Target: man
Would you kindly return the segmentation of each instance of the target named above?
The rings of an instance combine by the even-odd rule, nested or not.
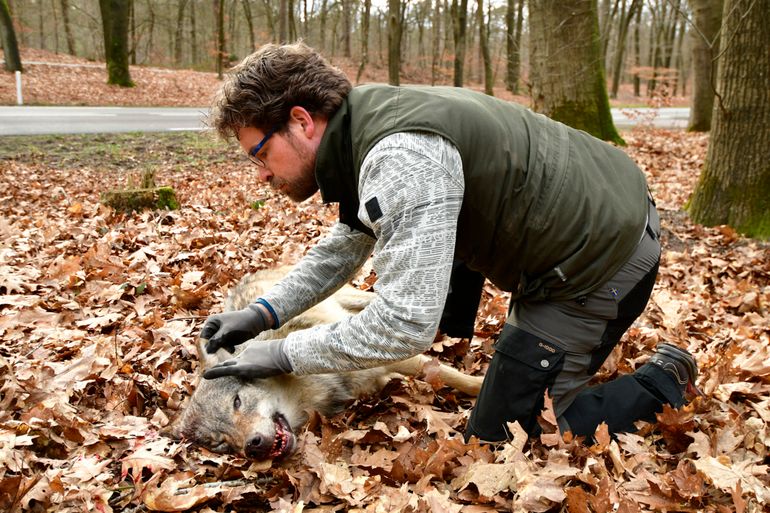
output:
[[[644,309],[656,277],[660,252],[658,218],[642,173],[623,152],[599,140],[516,105],[463,89],[373,85],[353,88],[345,75],[304,44],[278,46],[269,44],[248,57],[227,76],[212,112],[212,123],[223,137],[234,137],[259,170],[261,179],[299,203],[320,190],[324,202],[339,202],[340,221],[277,287],[244,310],[211,316],[201,330],[210,351],[232,347],[304,311],[346,283],[371,254],[377,275],[376,298],[363,312],[343,322],[291,334],[288,338],[253,346],[203,375],[209,379],[227,375],[256,378],[288,373],[307,374],[366,368],[409,357],[429,349],[441,319],[454,260],[512,293],[512,307],[465,434],[492,442],[509,437],[507,422],[518,421],[531,435],[538,432],[537,418],[548,390],[562,429],[590,437],[602,421],[614,432],[633,429],[636,419],[653,419],[664,403],[682,406],[686,387],[693,385],[698,370],[688,352],[665,343],[634,373],[594,388],[585,387],[624,333]]]

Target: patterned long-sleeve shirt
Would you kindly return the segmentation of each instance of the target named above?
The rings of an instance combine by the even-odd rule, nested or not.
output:
[[[434,134],[407,132],[390,135],[378,142],[367,155],[362,164],[358,187],[360,202],[358,218],[375,233],[376,239],[338,223],[322,241],[309,251],[292,272],[264,296],[282,322],[306,310],[344,285],[373,253],[372,265],[379,279],[375,285],[376,297],[362,312],[343,321],[292,333],[286,339],[284,348],[296,375],[361,369],[405,359],[425,351],[434,339],[447,294],[455,245],[457,220],[463,200],[464,182],[460,153],[448,140]],[[379,209],[372,220],[365,205],[374,198]]]

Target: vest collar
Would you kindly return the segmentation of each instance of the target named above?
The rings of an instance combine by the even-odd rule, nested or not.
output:
[[[374,237],[374,233],[360,221],[357,215],[360,203],[358,195],[358,170],[354,168],[353,161],[351,135],[351,118],[348,100],[346,98],[339,109],[328,121],[316,156],[315,176],[324,203],[339,203],[339,220],[350,227]]]

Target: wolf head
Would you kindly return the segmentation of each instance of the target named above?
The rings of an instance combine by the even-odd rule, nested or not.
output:
[[[311,411],[317,411],[326,416],[335,414],[359,394],[352,390],[360,390],[363,386],[351,387],[351,381],[356,381],[348,373],[307,376],[282,375],[270,378],[245,380],[233,377],[223,377],[210,380],[199,378],[197,386],[180,416],[174,421],[168,433],[172,436],[185,439],[218,453],[239,454],[254,460],[275,460],[283,458],[292,453],[296,445],[296,435],[307,422]],[[222,349],[212,355],[205,352],[205,340],[200,339],[197,345],[202,372],[219,362],[233,356]],[[259,338],[247,342],[243,345],[263,343]]]
[[[258,380],[243,380],[231,377],[223,377],[213,380],[201,379],[184,412],[176,422],[173,430],[174,434],[218,453],[229,453],[240,454],[255,460],[280,459],[291,453],[296,445],[295,431],[299,429],[307,422],[308,414],[296,408],[297,401],[286,397],[286,387],[280,384],[281,378],[273,378]]]

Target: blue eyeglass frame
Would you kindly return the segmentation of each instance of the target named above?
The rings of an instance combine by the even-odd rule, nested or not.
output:
[[[251,162],[260,167],[266,167],[265,162],[256,155],[263,147],[273,134],[277,132],[280,126],[276,126],[269,130],[259,143],[250,150],[248,155]]]

